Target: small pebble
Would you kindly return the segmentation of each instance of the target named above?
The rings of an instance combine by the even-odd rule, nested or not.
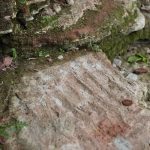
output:
[[[34,17],[32,16],[28,16],[26,19],[26,21],[30,21],[34,20]]]
[[[150,55],[150,48],[146,47],[145,49],[148,55],[149,53]]]
[[[11,17],[9,16],[5,16],[4,18],[9,21],[10,19],[11,21]]]
[[[127,77],[126,78],[130,80],[137,81],[138,80],[138,76],[137,75],[133,73],[129,73]]]
[[[119,59],[115,58],[113,62],[113,66],[116,67],[121,67],[122,63],[123,62]]]
[[[128,99],[125,99],[122,101],[122,105],[127,106],[131,106],[133,104],[132,100]]]
[[[56,2],[53,6],[53,8],[57,14],[58,13],[61,11],[61,6],[58,4]]]
[[[59,55],[58,58],[59,60],[63,60],[64,56],[63,58],[63,55]]]
[[[148,73],[148,70],[145,68],[138,68],[132,71],[134,72],[132,73],[139,74],[137,75],[141,74]]]

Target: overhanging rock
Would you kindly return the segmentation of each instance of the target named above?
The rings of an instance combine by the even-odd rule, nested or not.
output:
[[[112,150],[136,150],[149,149],[150,129],[150,111],[140,108],[138,101],[143,98],[147,88],[139,82],[134,82],[126,80],[122,75],[111,66],[111,64],[103,53],[91,53],[60,65],[52,66],[29,75],[24,75],[20,84],[15,89],[15,96],[11,99],[10,112],[18,120],[26,122],[28,126],[22,129],[17,139],[11,139],[7,141],[8,149],[17,150],[23,149],[34,150]],[[127,107],[122,104],[122,100],[127,99],[132,100],[133,104]]]

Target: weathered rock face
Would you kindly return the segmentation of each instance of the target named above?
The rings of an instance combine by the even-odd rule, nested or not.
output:
[[[25,122],[29,125],[21,130],[17,140],[13,139],[8,140],[6,144],[8,149],[13,150],[18,150],[22,149],[27,150],[105,150],[125,149],[129,150],[133,149],[138,150],[144,149],[149,150],[149,134],[150,130],[149,118],[150,112],[141,108],[139,105],[138,101],[144,98],[144,93],[148,90],[145,86],[138,82],[130,81],[122,77],[111,65],[103,53],[91,53],[64,64],[58,65],[41,70],[40,70],[32,75],[24,75],[20,83],[15,89],[15,95],[10,102],[10,113],[16,118],[21,121]],[[126,105],[126,101],[131,101],[130,105]]]
[[[114,36],[114,34],[123,34],[119,36],[122,36],[143,29],[145,26],[145,17],[140,11],[138,7],[138,0],[81,0],[83,1],[77,0],[68,1],[62,0],[53,1],[45,0],[16,1],[16,5],[12,0],[10,0],[9,5],[5,8],[12,10],[6,15],[0,15],[3,20],[2,27],[0,28],[1,34],[12,32],[13,39],[11,42],[10,46],[20,49],[27,49],[32,47],[37,48],[47,45],[65,45],[64,47],[70,48],[73,45],[86,45],[90,42],[94,43],[99,42],[99,43],[106,37]],[[22,10],[22,15],[23,22],[27,21],[27,28],[25,31],[20,24],[15,18],[10,19],[6,16],[15,16],[19,10]],[[142,1],[141,3],[145,4],[144,9],[149,3],[149,1]],[[2,2],[3,6],[7,4],[7,2]],[[10,21],[4,21],[6,17]],[[4,12],[3,7],[1,11]]]

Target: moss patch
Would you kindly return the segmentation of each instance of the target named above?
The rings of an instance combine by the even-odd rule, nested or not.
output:
[[[21,122],[14,119],[11,120],[7,123],[4,124],[0,124],[0,137],[2,141],[2,138],[4,143],[0,143],[0,149],[3,149],[3,145],[1,144],[4,144],[7,139],[12,138],[17,135],[18,135],[22,128],[23,128],[28,125],[24,122]]]

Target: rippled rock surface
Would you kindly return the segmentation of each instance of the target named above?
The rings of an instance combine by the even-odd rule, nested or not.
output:
[[[150,112],[139,105],[139,101],[144,98],[147,91],[147,87],[139,82],[130,81],[126,79],[117,71],[111,66],[111,64],[103,53],[90,53],[86,55],[75,59],[60,65],[48,67],[32,74],[23,76],[20,83],[15,87],[14,91],[15,93],[10,102],[9,110],[11,115],[20,121],[26,122],[28,124],[22,130],[16,138],[10,139],[6,142],[6,147],[11,150],[18,150],[23,149],[34,150],[71,150],[69,149],[78,150],[105,150],[109,149],[113,150],[120,149],[126,149],[130,150],[133,149],[140,150],[145,148],[147,150],[149,149],[149,118]],[[126,105],[126,101],[130,101],[130,105]]]

